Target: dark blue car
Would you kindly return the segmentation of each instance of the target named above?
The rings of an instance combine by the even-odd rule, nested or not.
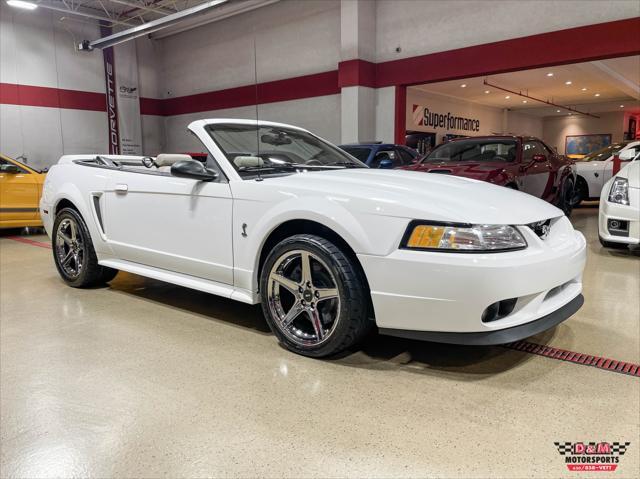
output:
[[[388,144],[379,142],[372,143],[364,143],[340,145],[339,147],[371,168],[385,168],[390,169],[409,165],[415,163],[419,155],[418,151],[403,145]]]

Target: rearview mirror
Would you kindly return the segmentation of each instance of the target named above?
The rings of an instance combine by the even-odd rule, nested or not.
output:
[[[547,161],[547,159],[546,155],[542,154],[537,154],[532,156],[532,158],[534,162],[538,162],[539,163]]]
[[[171,175],[182,178],[189,178],[204,181],[212,181],[217,179],[218,175],[215,171],[208,169],[199,161],[191,159],[192,160],[182,160],[178,161],[171,166]]]
[[[20,169],[18,166],[11,164],[8,164],[4,165],[0,165],[0,172],[3,173],[12,174],[16,174],[20,173]]]

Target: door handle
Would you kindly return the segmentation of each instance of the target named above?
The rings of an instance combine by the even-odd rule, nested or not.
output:
[[[126,184],[116,184],[115,187],[115,192],[119,194],[126,194],[128,191],[128,185]]]

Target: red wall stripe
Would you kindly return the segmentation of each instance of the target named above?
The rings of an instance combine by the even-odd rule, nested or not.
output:
[[[5,104],[72,109],[95,111],[106,111],[106,102],[104,93],[100,93],[72,90],[26,85],[4,83],[0,83],[0,103]]]
[[[402,84],[406,85],[448,80],[564,64],[640,54],[640,17],[629,19],[562,30],[448,51],[380,63],[376,65],[376,84],[377,88]]]
[[[338,82],[340,87],[363,86],[374,88],[376,85],[376,64],[363,60],[355,59],[353,60],[344,61],[339,63],[339,78]]]
[[[338,84],[338,70],[321,73],[274,81],[216,91],[161,100],[162,104],[160,109],[163,115],[167,116],[207,111],[269,103],[337,94],[341,93]]]

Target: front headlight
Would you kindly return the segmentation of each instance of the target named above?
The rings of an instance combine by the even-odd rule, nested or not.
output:
[[[403,248],[410,249],[457,252],[494,252],[527,248],[527,244],[524,238],[516,228],[508,225],[479,225],[426,223],[414,220],[409,226],[404,236],[402,243]]]
[[[616,177],[611,187],[609,194],[608,201],[614,203],[625,205],[629,205],[628,186],[628,181],[626,178]]]

